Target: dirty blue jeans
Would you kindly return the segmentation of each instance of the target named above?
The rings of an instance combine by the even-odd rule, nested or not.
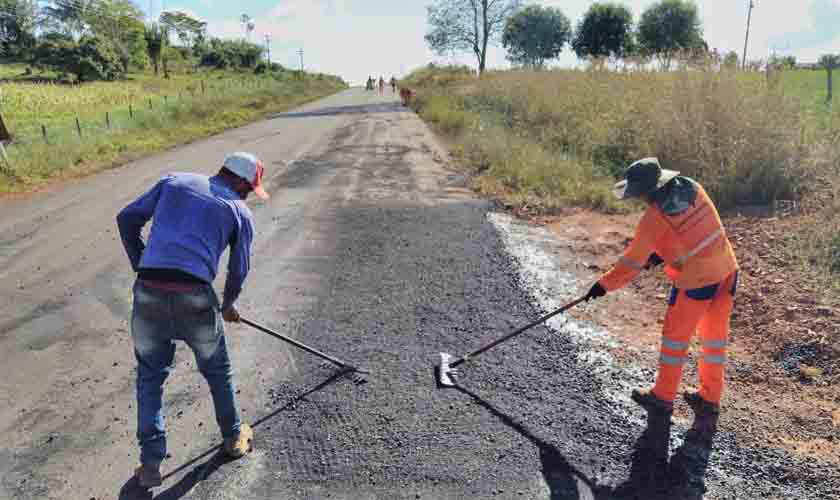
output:
[[[156,287],[139,280],[134,284],[134,303],[131,328],[136,357],[138,362],[136,383],[138,410],[138,424],[137,435],[141,448],[140,463],[158,466],[167,455],[163,400],[163,384],[171,370],[174,359],[175,340],[184,341],[193,351],[200,371],[210,386],[217,421],[223,438],[235,437],[238,433],[241,423],[232,376],[232,369],[225,342],[223,321],[218,300],[211,285],[197,285],[189,291],[175,291]]]

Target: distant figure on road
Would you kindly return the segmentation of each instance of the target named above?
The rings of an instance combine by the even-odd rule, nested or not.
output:
[[[665,263],[665,272],[673,283],[668,309],[664,322],[658,377],[652,390],[633,390],[632,399],[652,414],[671,416],[692,337],[698,330],[702,351],[698,370],[700,385],[699,392],[684,392],[684,398],[695,413],[695,425],[705,438],[711,439],[716,430],[721,398],[724,388],[724,375],[731,314],[733,308],[738,279],[738,264],[715,205],[699,183],[674,171],[662,169],[656,157],[634,162],[626,171],[626,178],[615,186],[614,193],[619,199],[640,198],[647,202],[648,207],[639,224],[634,238],[616,265],[593,286],[586,297],[592,299],[600,297],[627,284],[643,269]]]
[[[380,76],[378,84],[379,86],[379,91],[380,95],[383,95],[384,93],[385,82],[383,77],[381,76]]]
[[[117,216],[119,231],[133,270],[137,273],[131,322],[131,332],[138,363],[136,381],[138,412],[137,436],[141,447],[140,466],[134,473],[139,485],[146,489],[162,485],[160,466],[167,453],[162,394],[162,387],[171,369],[175,352],[175,340],[184,341],[193,350],[198,368],[210,386],[217,422],[224,440],[223,449],[231,458],[240,458],[250,450],[253,430],[241,421],[239,408],[236,400],[232,369],[225,342],[223,321],[239,322],[239,314],[234,304],[249,272],[250,249],[254,231],[251,212],[244,202],[251,192],[264,199],[269,198],[261,183],[264,171],[263,163],[249,153],[236,153],[227,157],[217,175],[211,177],[187,173],[178,173],[165,176],[146,193],[124,208]],[[221,255],[230,246],[227,277],[221,305],[212,287]],[[142,228],[151,218],[153,222],[148,242],[144,243],[141,236]]]
[[[372,76],[369,76],[366,86],[366,90],[373,91],[374,89],[375,80],[374,80]]]
[[[401,102],[403,106],[409,106],[416,92],[408,88],[404,87],[400,89],[400,94]]]
[[[397,84],[397,80],[395,76],[392,76],[390,83],[392,89],[392,93],[396,93]]]

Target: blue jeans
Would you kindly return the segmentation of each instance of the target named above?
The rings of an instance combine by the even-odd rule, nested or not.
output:
[[[224,439],[237,436],[241,424],[239,408],[236,401],[231,365],[225,342],[223,321],[218,300],[211,285],[200,285],[189,291],[172,291],[150,286],[138,280],[134,286],[134,303],[131,328],[138,365],[136,382],[138,413],[138,426],[137,435],[141,448],[140,463],[158,466],[167,455],[163,400],[163,384],[171,370],[175,351],[175,340],[181,340],[188,344],[194,353],[198,367],[210,386],[218,425]]]

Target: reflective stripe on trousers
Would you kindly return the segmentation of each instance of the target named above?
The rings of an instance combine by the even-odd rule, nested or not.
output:
[[[687,359],[689,346],[695,331],[699,334],[702,352],[699,361],[700,394],[706,401],[719,404],[723,391],[726,351],[729,335],[729,321],[734,303],[733,286],[737,277],[737,271],[718,285],[713,294],[701,293],[691,290],[674,290],[664,323],[659,369],[656,384],[653,390],[657,397],[666,401],[673,401],[679,389],[684,364]]]

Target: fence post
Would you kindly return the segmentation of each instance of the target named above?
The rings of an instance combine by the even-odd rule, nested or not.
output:
[[[133,108],[132,109],[132,104],[129,104],[129,114],[131,119],[135,118],[134,117]]]
[[[164,105],[165,107],[168,103],[168,96],[165,95],[163,96],[164,100]]]
[[[41,128],[42,134],[43,139],[46,144],[49,144],[47,132],[47,130],[44,124],[41,124]]]
[[[81,139],[82,136],[82,132],[80,124],[78,117],[75,117],[76,126],[78,134]]]
[[[152,103],[152,99],[150,98],[148,99],[149,109],[153,109]]]
[[[106,125],[109,130],[111,129],[111,125],[110,116],[108,111],[106,111],[105,114],[106,121]]]

